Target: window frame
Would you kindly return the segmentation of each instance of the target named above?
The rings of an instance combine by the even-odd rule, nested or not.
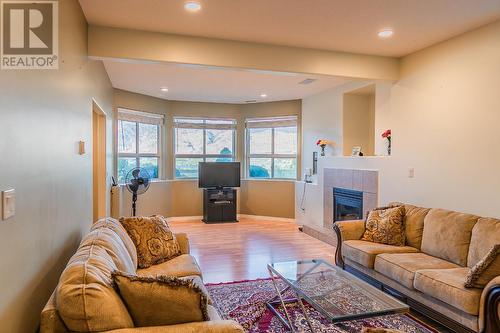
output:
[[[163,133],[164,129],[162,124],[154,124],[145,122],[141,122],[140,119],[134,120],[124,119],[120,119],[120,116],[118,116],[117,121],[117,136],[116,145],[117,159],[116,163],[117,171],[117,179],[120,184],[123,184],[123,181],[120,181],[118,173],[119,159],[122,158],[134,158],[136,161],[136,167],[141,167],[140,162],[140,158],[157,158],[158,160],[157,169],[158,167],[158,177],[150,179],[162,179],[163,173],[162,162],[163,164],[162,149],[162,141]],[[140,153],[139,150],[140,141],[139,138],[139,124],[152,125],[157,126],[157,153]],[[119,153],[119,122],[121,121],[135,123],[135,153]],[[135,113],[141,116],[147,118],[149,113],[122,108],[118,108],[118,114],[121,110],[128,113]],[[161,118],[163,123],[163,115],[151,114],[150,115],[151,118],[155,117]]]
[[[296,122],[295,125],[288,126],[250,127],[246,125],[245,130],[245,150],[246,178],[254,180],[285,180],[296,181],[298,178],[297,174],[298,172],[298,143],[299,139],[298,134],[298,124],[296,116],[288,116],[286,117],[274,117],[260,118],[262,119],[266,119],[266,121],[272,121],[273,119],[290,118],[294,118]],[[296,131],[296,154],[275,154],[275,129],[281,127],[295,127]],[[255,128],[266,129],[271,129],[271,153],[267,154],[250,154],[250,131]],[[271,158],[271,173],[270,177],[250,177],[250,160],[253,158]],[[279,158],[291,158],[295,159],[295,177],[291,178],[274,177],[275,169],[275,159]],[[249,118],[246,123],[247,125],[249,120],[253,120]]]
[[[178,117],[174,117],[173,122],[173,167],[173,179],[186,180],[198,179],[198,177],[178,177],[176,174],[176,162],[178,158],[183,158],[202,159],[205,163],[207,159],[214,158],[230,158],[234,162],[236,158],[236,149],[237,145],[236,141],[237,135],[237,120],[233,118],[224,118],[218,117],[214,118],[210,117],[185,117],[182,116]],[[211,126],[205,122],[208,121],[217,121],[215,120],[228,121],[232,121],[232,127],[224,130],[232,130],[232,149],[231,147],[232,154],[207,154],[206,151],[207,146],[206,137],[206,131],[211,129],[214,130],[221,130],[215,126]],[[177,154],[177,129],[184,128],[198,129],[203,131],[203,142],[202,146],[203,150],[203,154]],[[203,120],[203,124],[193,124],[193,128],[186,125],[182,127],[176,127],[176,119]]]

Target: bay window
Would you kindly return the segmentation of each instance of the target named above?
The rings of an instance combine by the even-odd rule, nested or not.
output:
[[[118,182],[123,183],[128,172],[134,168],[140,167],[146,170],[152,179],[160,178],[161,148],[161,133],[163,122],[163,115],[154,114],[124,109],[119,108],[118,111],[118,145],[117,149],[118,155]]]
[[[297,179],[297,116],[288,116],[286,117],[250,118],[246,120],[246,157],[247,173],[249,178]]]
[[[174,117],[174,162],[175,178],[198,178],[198,166],[199,162],[229,162],[234,160],[235,154],[235,139],[236,121],[233,119],[210,119],[181,117]]]

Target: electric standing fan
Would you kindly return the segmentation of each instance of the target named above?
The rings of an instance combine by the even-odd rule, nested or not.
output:
[[[134,217],[136,214],[136,206],[137,196],[143,194],[148,190],[150,183],[150,177],[148,173],[145,169],[138,168],[134,168],[128,172],[126,176],[125,183],[127,188],[132,194],[132,212]]]

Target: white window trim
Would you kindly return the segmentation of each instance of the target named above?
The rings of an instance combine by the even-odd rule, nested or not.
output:
[[[246,120],[245,137],[245,149],[246,175],[247,179],[258,180],[288,180],[293,181],[297,180],[297,171],[294,178],[282,178],[274,177],[274,163],[276,158],[295,158],[296,172],[298,167],[298,152],[294,154],[275,154],[275,147],[274,143],[275,137],[275,129],[281,127],[296,127],[297,133],[297,138],[296,147],[298,151],[298,116],[285,116],[283,117],[251,118]],[[263,128],[272,130],[271,137],[271,154],[250,154],[250,129],[255,128]],[[250,158],[271,158],[271,177],[250,177]]]
[[[158,178],[151,178],[154,179],[161,179],[163,176],[163,170],[162,166],[163,161],[162,154],[162,140],[164,128],[164,116],[162,115],[127,109],[122,108],[118,108],[117,131],[118,129],[118,121],[124,121],[136,123],[135,136],[136,134],[136,153],[119,153],[119,141],[118,136],[116,141],[117,145],[117,171],[119,158],[136,158],[136,166],[140,167],[140,158],[158,158]],[[156,125],[158,129],[157,134],[157,153],[139,153],[139,123],[152,125]]]
[[[160,126],[164,124],[164,116],[160,114],[149,113],[140,111],[133,110],[129,109],[119,108],[118,111],[118,119],[121,120],[133,122],[137,122],[147,124],[160,125]]]
[[[231,158],[232,162],[236,159],[236,154],[235,150],[237,146],[236,139],[236,129],[237,123],[236,119],[229,118],[191,117],[174,117],[173,124],[173,161],[173,179],[186,180],[199,178],[197,177],[176,177],[176,162],[177,158],[197,158],[205,160],[212,158]],[[176,128],[184,128],[199,129],[203,130],[203,154],[176,154],[176,147],[177,143],[176,132]],[[206,129],[219,129],[232,130],[232,154],[206,154]],[[196,120],[203,120],[204,124],[188,123],[176,123],[176,121],[181,119]],[[206,124],[205,121],[213,121],[217,120],[226,121],[232,121],[233,125],[227,124],[220,125],[216,124]]]

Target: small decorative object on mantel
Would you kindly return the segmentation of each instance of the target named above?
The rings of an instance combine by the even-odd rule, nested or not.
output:
[[[362,147],[360,146],[354,146],[352,149],[351,157],[352,156],[363,156],[364,154],[362,152]]]
[[[320,139],[316,142],[316,145],[321,147],[321,156],[325,156],[325,149],[327,145],[331,145],[334,146],[335,144],[334,142],[326,140]]]
[[[391,129],[389,129],[382,133],[382,137],[387,139],[388,143],[387,148],[387,152],[390,157],[391,153]]]

